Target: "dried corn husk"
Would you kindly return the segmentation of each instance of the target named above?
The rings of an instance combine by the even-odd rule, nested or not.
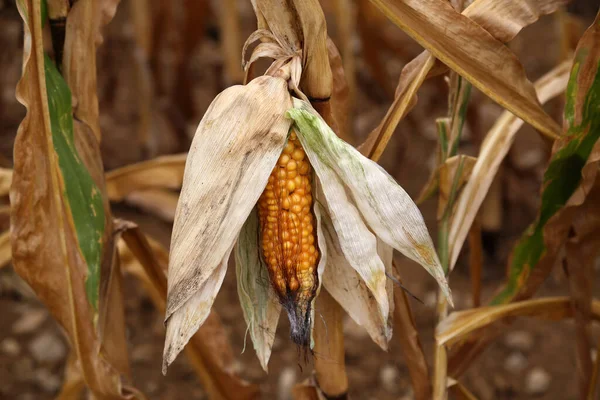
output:
[[[348,261],[361,276],[378,301],[383,319],[387,320],[389,302],[386,287],[385,268],[377,252],[377,238],[423,266],[437,281],[450,303],[452,302],[449,288],[432,242],[420,212],[410,197],[379,165],[363,156],[353,147],[339,139],[308,103],[294,98],[294,109],[287,111],[298,129],[298,135],[314,169],[323,189],[324,198],[318,200],[326,204],[343,253]]]
[[[269,41],[276,42],[283,49],[285,54],[298,54],[301,60],[302,79],[300,83],[300,89],[310,99],[325,100],[331,98],[332,88],[332,74],[327,52],[327,31],[325,18],[318,0],[293,0],[286,2],[275,0],[252,0],[258,24],[259,30],[271,31],[273,38]],[[279,58],[274,55],[263,55],[267,57]]]
[[[167,331],[163,362],[164,371],[207,317],[217,292],[221,285],[229,256],[238,235],[265,186],[269,175],[284,146],[290,123],[284,116],[291,105],[287,82],[280,78],[266,76],[255,79],[247,85],[230,87],[216,97],[199,124],[186,163],[182,189],[175,217],[171,246],[168,281],[168,296],[166,316]]]

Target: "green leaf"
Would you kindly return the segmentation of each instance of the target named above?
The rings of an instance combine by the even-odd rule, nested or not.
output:
[[[509,277],[506,287],[493,299],[492,304],[506,303],[517,295],[548,250],[544,241],[546,231],[551,218],[560,213],[582,182],[582,170],[600,136],[600,26],[598,17],[579,43],[567,88],[564,116],[566,135],[556,146],[544,176],[541,206],[537,219],[527,230],[515,246],[509,269]]]
[[[103,237],[105,226],[105,217],[101,193],[79,156],[75,146],[71,97],[70,89],[51,59],[46,55],[44,60],[47,94],[54,149],[58,156],[59,165],[65,188],[64,197],[70,211],[77,236],[79,247],[88,267],[88,273],[86,283],[86,291],[88,300],[96,311],[98,307],[99,288],[100,278],[100,267],[102,260]]]

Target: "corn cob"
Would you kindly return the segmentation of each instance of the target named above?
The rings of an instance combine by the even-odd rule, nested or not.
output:
[[[268,269],[272,285],[289,316],[293,340],[299,345],[306,346],[310,337],[310,303],[315,295],[317,284],[316,266],[319,256],[314,225],[315,221],[312,210],[313,200],[311,190],[311,167],[304,151],[294,131],[292,131],[284,149],[268,180],[267,185],[258,202],[258,208],[260,224],[262,257]]]

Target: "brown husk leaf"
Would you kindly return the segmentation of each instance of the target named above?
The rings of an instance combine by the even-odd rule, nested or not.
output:
[[[100,398],[144,398],[136,389],[122,386],[121,375],[127,375],[129,369],[123,327],[114,326],[105,333],[104,326],[107,318],[122,322],[123,309],[120,294],[118,266],[112,265],[112,229],[107,197],[104,196],[106,219],[101,273],[100,302],[98,314],[90,307],[85,288],[87,265],[79,248],[73,220],[68,205],[63,197],[65,188],[57,157],[53,145],[45,79],[40,11],[40,3],[30,0],[19,4],[24,7],[22,16],[26,22],[23,75],[17,86],[17,98],[27,109],[27,113],[19,128],[14,149],[14,172],[11,190],[11,224],[13,263],[17,272],[27,281],[67,333],[80,358],[79,363],[86,383],[94,395]],[[89,128],[95,124],[93,115],[83,124],[75,124],[76,145],[80,158],[88,169],[98,188],[103,192],[103,173],[96,137]],[[72,26],[83,26],[81,20],[91,16],[85,12],[88,2],[79,2],[67,25],[67,43],[71,47],[74,31],[84,39],[88,36],[83,32],[75,30]],[[96,50],[82,48],[83,55],[69,65],[85,74],[95,76],[95,66],[87,56]],[[82,80],[68,80],[74,93],[82,93]],[[84,87],[93,92],[95,97],[95,85]],[[82,102],[93,109],[95,105]],[[83,113],[84,120],[90,114]]]

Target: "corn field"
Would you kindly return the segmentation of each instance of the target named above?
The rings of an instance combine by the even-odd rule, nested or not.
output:
[[[600,9],[598,2],[583,0],[5,0],[0,2],[0,310],[0,399],[357,399],[549,399],[600,399]]]

